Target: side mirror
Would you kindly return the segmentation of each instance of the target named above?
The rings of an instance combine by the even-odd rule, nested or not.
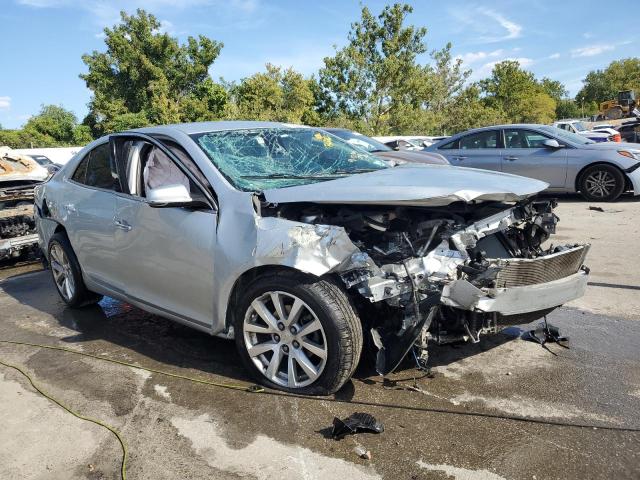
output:
[[[146,197],[150,206],[155,208],[178,207],[200,206],[201,202],[193,200],[186,186],[182,184],[172,184],[158,187],[152,189],[150,188],[146,190]]]
[[[557,140],[553,139],[546,139],[543,143],[544,146],[548,148],[555,149],[562,148],[565,146],[560,144]]]

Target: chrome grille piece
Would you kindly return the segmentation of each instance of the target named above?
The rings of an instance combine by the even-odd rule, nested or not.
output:
[[[581,245],[564,251],[533,259],[525,259],[515,258],[506,260],[501,262],[504,266],[498,273],[496,277],[496,288],[507,288],[545,283],[560,279],[576,273],[583,264],[586,255],[589,249],[589,245]]]

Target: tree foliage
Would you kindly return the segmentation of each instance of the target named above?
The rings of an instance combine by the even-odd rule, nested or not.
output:
[[[229,89],[231,100],[226,117],[238,119],[249,119],[313,124],[316,120],[313,109],[314,99],[313,80],[305,79],[303,75],[290,68],[285,70],[267,63],[265,72],[257,73],[243,80],[237,84],[230,84]]]
[[[490,77],[479,82],[484,98],[484,103],[489,107],[501,113],[505,120],[514,123],[551,123],[555,118],[556,101],[549,93],[560,96],[564,91],[564,87],[560,84],[555,84],[547,79],[538,82],[532,73],[521,68],[519,62],[514,60],[506,60],[495,65]]]
[[[167,33],[161,31],[161,25],[157,18],[138,8],[136,15],[131,16],[121,11],[121,22],[111,28],[104,28],[106,52],[95,51],[82,57],[89,71],[80,75],[93,94],[87,121],[95,134],[102,134],[122,125],[158,124],[215,119],[220,117],[226,103],[226,91],[210,78],[209,69],[219,54],[223,44],[201,35],[197,38],[191,37],[182,45]]]
[[[0,145],[5,145],[15,148],[26,148],[68,146],[80,145],[90,142],[92,138],[89,128],[84,125],[79,125],[76,116],[70,111],[65,109],[61,106],[51,105],[42,106],[38,114],[29,118],[21,130],[0,130]]]
[[[385,7],[380,15],[374,16],[366,6],[362,8],[360,20],[352,24],[348,37],[348,44],[333,56],[324,58],[324,66],[319,73],[320,99],[320,111],[329,117],[344,118],[354,121],[360,119],[371,133],[385,132],[394,107],[415,103],[424,85],[424,68],[417,64],[416,57],[426,52],[426,46],[423,41],[427,29],[404,25],[405,19],[412,11],[412,6],[396,4]]]
[[[637,94],[640,94],[640,58],[634,57],[611,62],[604,70],[596,70],[589,72],[583,81],[584,85],[576,96],[577,102],[585,104],[594,103],[598,104],[604,101],[616,98],[619,91],[628,90],[635,90]]]

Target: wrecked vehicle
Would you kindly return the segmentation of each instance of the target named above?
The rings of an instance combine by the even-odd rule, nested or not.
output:
[[[393,371],[410,351],[424,364],[430,344],[465,340],[474,342],[506,325],[532,321],[584,293],[589,273],[583,264],[589,245],[552,246],[545,243],[555,231],[554,201],[535,198],[548,185],[544,182],[501,173],[439,165],[406,165],[390,168],[381,160],[319,129],[265,122],[211,122],[145,128],[99,138],[80,152],[50,181],[36,190],[37,227],[57,290],[66,303],[74,307],[96,302],[106,294],[151,312],[215,335],[234,338],[243,363],[260,381],[273,388],[308,394],[328,394],[339,389],[354,372],[364,347],[377,353],[377,369],[382,375]]]
[[[49,172],[30,157],[13,152],[9,147],[0,147],[0,260],[16,258],[25,254],[38,251],[38,236],[36,232],[33,203],[35,186],[45,181],[49,176]]]

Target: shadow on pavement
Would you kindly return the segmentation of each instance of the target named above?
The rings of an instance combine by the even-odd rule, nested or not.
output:
[[[254,381],[242,365],[233,341],[215,337],[143,311],[126,303],[106,297],[97,305],[76,309],[68,308],[59,297],[51,281],[49,271],[40,271],[7,279],[2,282],[3,291],[18,301],[53,317],[60,325],[77,332],[59,340],[71,344],[84,344],[97,341],[131,350],[160,364],[154,365],[142,362],[146,366],[160,368],[164,365],[196,370],[245,382]],[[485,336],[480,344],[456,344],[430,347],[429,367],[444,365],[487,351],[514,339],[506,335]],[[360,363],[354,375],[354,379],[368,385],[382,384],[384,379],[375,372],[375,353],[364,351]],[[429,373],[417,370],[412,355],[408,355],[395,372],[387,377],[390,386],[396,383],[413,381],[428,377]],[[355,385],[350,381],[335,395],[337,399],[348,400],[354,397]],[[85,345],[85,352],[97,354],[103,353],[105,345]],[[127,357],[126,351],[109,352],[113,358]]]

